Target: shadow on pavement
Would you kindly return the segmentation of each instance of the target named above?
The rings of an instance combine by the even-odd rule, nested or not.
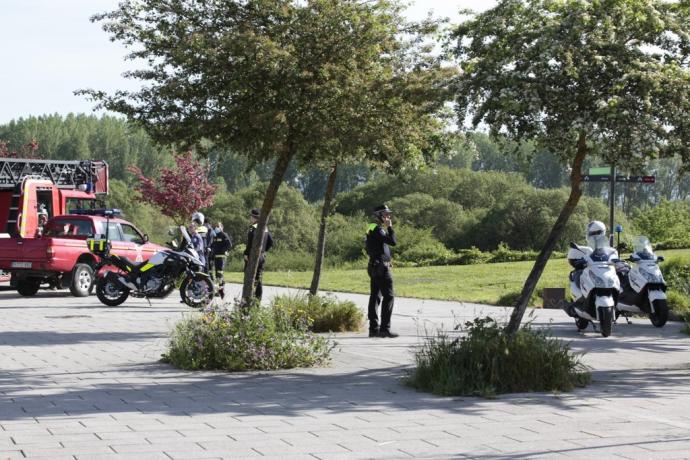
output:
[[[158,363],[89,372],[41,374],[30,370],[7,371],[0,375],[0,411],[6,421],[31,417],[136,412],[172,415],[223,414],[234,417],[253,416],[275,416],[289,418],[312,414],[354,415],[367,419],[373,412],[375,416],[389,415],[402,410],[426,410],[465,415],[480,415],[494,405],[494,400],[472,397],[440,397],[415,391],[402,385],[399,381],[410,367],[402,366],[335,373],[331,369],[253,373],[187,372]],[[690,372],[686,369],[671,370],[643,370],[594,373],[594,383],[588,387],[563,394],[538,393],[503,395],[497,398],[506,414],[522,414],[524,405],[541,406],[545,409],[576,412],[585,405],[598,406],[603,400],[657,398],[690,394]],[[56,381],[62,390],[56,393]],[[81,388],[64,390],[76,386]]]
[[[137,341],[144,341],[152,339],[166,338],[168,334],[152,332],[67,332],[45,331],[5,331],[0,333],[0,345],[17,346],[23,347],[32,346],[59,345],[71,345],[88,342]]]

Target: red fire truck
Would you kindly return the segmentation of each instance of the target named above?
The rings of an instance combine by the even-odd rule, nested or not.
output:
[[[93,270],[97,263],[95,256],[87,249],[86,240],[89,236],[105,233],[105,219],[94,213],[83,212],[97,208],[97,201],[108,193],[108,165],[103,161],[65,161],[0,158],[0,270],[11,273],[11,285],[22,295],[34,295],[43,283],[56,287],[68,287],[75,296],[87,296],[94,277]],[[148,242],[148,235],[143,235],[130,223],[121,219],[110,220],[108,231],[113,241],[113,253],[139,261],[146,260],[163,247]]]

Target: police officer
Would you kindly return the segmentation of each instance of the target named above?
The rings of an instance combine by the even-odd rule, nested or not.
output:
[[[189,233],[191,242],[193,247],[197,253],[201,262],[206,266],[206,259],[205,254],[206,252],[205,241],[199,232],[199,228],[204,227],[199,225],[194,221],[189,227]]]
[[[390,326],[394,300],[393,282],[391,270],[391,254],[389,246],[395,246],[397,242],[391,219],[392,211],[384,204],[375,208],[373,214],[374,222],[369,225],[366,237],[366,250],[369,257],[369,262],[367,270],[370,278],[370,297],[368,307],[369,331],[369,337],[395,338],[399,335],[390,331]],[[381,321],[379,325],[377,308],[381,304]]]
[[[212,268],[211,263],[211,257],[210,250],[213,236],[211,228],[207,222],[205,222],[205,215],[198,211],[192,214],[192,223],[195,224],[197,233],[203,241],[204,249],[204,253],[199,255],[203,256],[206,263],[206,272],[210,272]]]
[[[254,285],[255,296],[260,303],[263,292],[262,278],[265,262],[265,254],[270,250],[273,245],[273,240],[268,228],[266,228],[263,237],[262,242],[263,246],[259,260]],[[250,211],[250,228],[248,232],[246,248],[244,252],[245,267],[244,268],[246,271],[254,237],[255,231],[258,227],[258,223],[260,215],[260,211],[255,208]]]
[[[213,230],[211,246],[211,254],[213,258],[213,263],[215,271],[215,280],[219,288],[219,296],[224,299],[224,270],[226,258],[226,253],[232,248],[232,241],[228,234],[224,232],[222,222],[217,221]]]

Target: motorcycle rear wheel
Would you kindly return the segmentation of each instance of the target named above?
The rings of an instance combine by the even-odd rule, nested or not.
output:
[[[103,277],[98,279],[96,286],[96,294],[98,299],[105,305],[113,307],[121,304],[128,298],[130,291],[126,288],[106,277]]]
[[[194,274],[193,276],[189,276],[184,279],[180,288],[180,295],[185,304],[193,308],[202,308],[209,304],[213,298],[214,294],[214,287],[212,282],[207,277],[200,274]]]
[[[668,319],[669,313],[668,305],[667,300],[664,299],[654,300],[654,308],[655,312],[649,314],[649,318],[652,324],[656,327],[663,327],[666,323]]]
[[[601,331],[602,337],[607,337],[611,335],[613,322],[613,317],[612,313],[611,308],[607,307],[599,307],[599,320]]]

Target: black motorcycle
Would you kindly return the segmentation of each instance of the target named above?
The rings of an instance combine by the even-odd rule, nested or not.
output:
[[[158,252],[146,262],[137,263],[110,252],[110,242],[106,240],[87,239],[90,250],[101,258],[98,267],[113,267],[117,270],[108,270],[96,280],[96,295],[103,304],[110,306],[120,305],[130,296],[141,298],[163,298],[169,295],[179,283],[181,297],[184,303],[191,307],[202,308],[212,300],[214,293],[214,285],[209,276],[202,272],[204,266],[193,246],[185,228],[181,226],[179,230],[182,236],[179,245],[174,240],[168,243],[169,249]]]

